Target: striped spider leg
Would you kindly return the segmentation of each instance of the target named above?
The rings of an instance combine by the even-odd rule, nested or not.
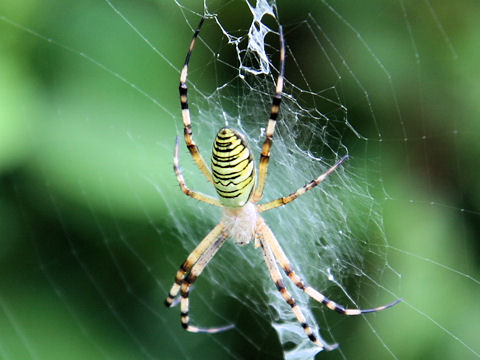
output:
[[[398,303],[400,299],[389,304],[369,309],[348,309],[330,300],[299,277],[293,269],[286,255],[272,232],[260,214],[265,211],[285,205],[301,196],[321,183],[340,166],[347,156],[342,158],[325,172],[291,194],[263,204],[257,204],[263,195],[276,121],[279,112],[283,88],[285,52],[282,28],[279,28],[280,44],[280,66],[264,143],[261,152],[257,187],[254,159],[249,146],[241,133],[229,127],[224,127],[218,131],[212,148],[211,171],[208,169],[193,140],[187,100],[187,88],[186,84],[188,63],[197,37],[205,18],[202,18],[190,45],[180,80],[180,94],[186,145],[198,166],[210,182],[214,185],[218,199],[190,190],[187,186],[180,168],[178,151],[179,141],[177,136],[174,155],[174,170],[181,189],[185,194],[197,200],[222,208],[223,212],[222,220],[197,246],[182,264],[177,272],[175,279],[165,303],[170,308],[180,292],[181,324],[187,331],[214,333],[230,329],[234,325],[212,328],[201,328],[190,325],[189,306],[189,295],[192,285],[229,236],[239,245],[245,245],[254,240],[255,246],[261,249],[267,268],[276,287],[293,312],[308,338],[322,349],[333,350],[337,345],[329,345],[316,336],[299,307],[287,289],[278,266],[279,265],[291,282],[309,296],[329,309],[345,315],[357,315],[380,311],[391,307]]]
[[[272,101],[271,111],[266,130],[264,143],[262,147],[259,165],[259,170],[258,183],[254,193],[252,201],[256,203],[262,198],[266,180],[268,165],[270,157],[270,150],[272,145],[276,122],[279,113],[282,95],[284,80],[285,49],[282,26],[279,27],[280,38],[280,60],[279,73],[276,84],[275,94]]]
[[[164,304],[168,307],[172,306],[179,291],[181,291],[181,323],[183,328],[188,331],[193,332],[215,333],[227,330],[233,327],[233,325],[229,325],[221,327],[211,328],[200,328],[195,326],[191,326],[189,320],[189,296],[190,288],[209,262],[227,239],[228,237],[223,224],[219,223],[200,243],[181,266],[177,273],[174,283]]]
[[[278,291],[279,291],[283,298],[291,308],[301,326],[304,330],[310,341],[323,349],[332,350],[337,346],[335,345],[330,345],[322,341],[314,335],[311,327],[308,323],[304,315],[287,289],[285,285],[277,265],[275,257],[269,244],[265,240],[263,230],[258,229],[259,244],[261,248],[265,262],[270,273],[272,279]]]
[[[308,337],[312,342],[326,350],[332,350],[336,348],[336,344],[330,345],[321,341],[314,335],[310,326],[306,321],[304,316],[295,301],[286,288],[279,271],[276,262],[280,265],[291,282],[309,296],[329,309],[344,315],[357,315],[381,311],[392,307],[402,300],[398,299],[391,303],[374,308],[368,309],[348,309],[334,302],[318,291],[310,286],[301,278],[295,273],[287,257],[273,233],[260,215],[257,227],[257,235],[260,239],[260,243],[266,264],[272,278],[278,290],[287,303],[291,308]]]
[[[181,71],[179,89],[183,123],[184,125],[184,138],[188,149],[195,162],[209,182],[213,183],[212,175],[211,174],[206,163],[193,139],[193,134],[191,124],[190,113],[188,104],[187,87],[187,80],[189,60],[194,48],[196,41],[198,35],[205,19],[203,16],[195,32],[189,47],[183,67]]]

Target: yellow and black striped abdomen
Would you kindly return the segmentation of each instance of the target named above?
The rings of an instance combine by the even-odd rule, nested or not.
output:
[[[222,205],[226,207],[235,208],[244,206],[250,199],[255,182],[255,167],[252,154],[249,147],[241,134],[230,128],[223,128],[219,130],[214,142],[212,152],[212,173],[215,187]]]

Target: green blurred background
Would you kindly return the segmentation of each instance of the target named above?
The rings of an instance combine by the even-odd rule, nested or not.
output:
[[[177,89],[179,71],[192,33],[190,25],[199,20],[190,10],[203,13],[202,2],[189,1],[180,6],[171,1],[115,1],[115,6],[159,50],[160,56],[104,1],[2,1],[0,10],[0,357],[7,359],[65,359],[108,358],[121,359],[282,358],[282,352],[270,322],[249,311],[242,299],[212,297],[220,313],[233,312],[241,314],[237,331],[211,336],[185,334],[179,324],[178,310],[167,311],[161,303],[179,263],[187,253],[178,243],[178,231],[170,216],[173,207],[194,220],[195,208],[178,189],[171,169],[173,140],[181,131]],[[480,6],[476,0],[452,4],[446,1],[345,1],[333,5],[340,18],[324,3],[312,1],[278,2],[280,21],[285,27],[286,39],[314,88],[327,88],[334,81],[313,58],[321,46],[311,46],[312,36],[300,36],[307,28],[303,21],[314,18],[344,53],[370,98],[372,110],[361,91],[347,101],[350,120],[369,140],[343,138],[351,153],[374,154],[363,166],[368,173],[370,161],[378,172],[368,175],[383,183],[373,192],[381,205],[389,265],[402,276],[390,287],[406,301],[386,316],[373,315],[370,321],[329,317],[329,330],[340,344],[340,350],[319,354],[316,358],[387,359],[464,359],[480,357],[479,192],[480,71]],[[222,23],[238,34],[247,29],[251,17],[243,1],[220,2],[208,2],[210,11],[218,13]],[[195,82],[206,92],[216,87],[214,76],[200,72]],[[225,42],[226,38],[212,38],[212,25],[202,35],[210,44]],[[206,54],[200,50],[195,60],[198,72]],[[194,225],[205,233],[211,221]],[[293,83],[303,81],[294,74],[286,76]],[[341,82],[345,97],[354,92]],[[213,134],[199,132],[199,137],[211,138]],[[392,299],[378,296],[378,304]],[[202,323],[212,321],[204,313]],[[210,296],[208,288],[197,285]],[[359,33],[351,33],[350,23]],[[364,39],[372,52],[361,44]]]

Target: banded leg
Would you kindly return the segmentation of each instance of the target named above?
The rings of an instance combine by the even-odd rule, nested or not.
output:
[[[180,101],[184,126],[184,136],[187,147],[196,163],[209,182],[213,184],[212,176],[204,159],[200,153],[198,148],[193,138],[189,108],[188,106],[187,87],[186,83],[188,72],[188,64],[198,35],[205,19],[203,16],[194,34],[187,53],[184,65],[181,72],[179,89],[180,97]]]
[[[266,131],[266,137],[262,148],[259,166],[258,184],[253,197],[253,202],[258,202],[262,197],[266,181],[268,165],[275,127],[280,107],[284,80],[285,45],[284,47],[283,29],[280,25],[279,29],[280,39],[280,58],[279,75],[277,79],[275,94],[272,101],[271,112]]]
[[[264,258],[272,279],[281,295],[291,308],[300,324],[311,341],[323,349],[330,350],[334,349],[337,345],[330,345],[323,342],[313,334],[313,332],[305,317],[293,298],[286,288],[269,245],[263,238],[264,234],[260,231],[259,233],[260,237],[260,244]]]
[[[345,315],[358,315],[380,311],[391,307],[401,301],[401,298],[389,304],[369,309],[347,309],[331,300],[330,300],[322,294],[304,282],[293,270],[288,259],[273,233],[262,219],[259,229],[262,233],[265,240],[272,250],[275,257],[285,273],[294,284],[312,298],[325,306],[329,309]]]
[[[187,273],[207,250],[212,247],[212,246],[225,229],[223,223],[219,223],[197,246],[189,255],[186,260],[182,264],[177,272],[175,279],[168,296],[165,301],[165,305],[168,307],[171,307],[179,291]]]
[[[174,153],[174,170],[178,182],[182,191],[187,195],[197,200],[217,206],[221,206],[219,200],[211,197],[207,195],[190,190],[187,186],[184,179],[179,163],[179,138],[177,135],[175,148]]]
[[[190,332],[199,333],[199,332],[206,333],[216,333],[228,330],[234,327],[234,325],[229,325],[221,327],[209,328],[201,328],[190,325],[189,308],[189,296],[190,288],[201,273],[227,239],[227,233],[220,233],[213,243],[200,257],[192,268],[190,272],[181,285],[181,324],[184,329]]]
[[[344,162],[348,158],[348,154],[347,156],[342,157],[339,161],[324,173],[318,177],[297,190],[289,195],[257,206],[258,211],[262,212],[285,205],[299,197],[308,191],[315,187],[322,182]]]

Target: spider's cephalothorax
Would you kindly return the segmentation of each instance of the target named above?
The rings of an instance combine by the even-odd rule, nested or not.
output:
[[[215,139],[212,150],[211,166],[214,185],[222,205],[229,208],[237,208],[242,207],[250,200],[255,184],[255,166],[252,154],[250,149],[243,137],[240,133],[233,129],[225,127],[219,130]]]
[[[280,67],[270,114],[265,133],[265,138],[260,156],[257,182],[255,176],[255,166],[250,148],[240,133],[228,127],[220,129],[213,144],[212,155],[212,167],[211,172],[194,141],[187,98],[187,76],[189,60],[204,18],[202,18],[190,45],[180,77],[180,99],[184,129],[185,142],[194,160],[208,181],[213,184],[217,192],[219,199],[191,190],[187,187],[179,165],[179,138],[177,137],[174,156],[174,170],[181,189],[188,196],[223,209],[223,218],[196,247],[182,264],[177,272],[175,279],[165,303],[169,307],[175,304],[175,299],[180,292],[181,324],[187,331],[214,333],[230,329],[232,325],[214,328],[199,328],[190,324],[189,307],[189,293],[194,282],[229,237],[233,238],[237,244],[247,244],[254,239],[256,247],[260,248],[269,273],[276,287],[293,312],[308,338],[322,349],[332,350],[336,346],[328,344],[314,334],[305,317],[286,287],[278,265],[280,266],[289,280],[306,294],[329,309],[345,315],[356,315],[383,310],[397,304],[400,300],[371,309],[348,309],[330,300],[309,285],[297,275],[273,233],[259,213],[285,205],[311,190],[327,178],[348,156],[343,157],[322,174],[294,192],[275,200],[260,204],[265,186],[271,146],[282,96],[285,52],[282,29],[279,27],[280,43]]]

